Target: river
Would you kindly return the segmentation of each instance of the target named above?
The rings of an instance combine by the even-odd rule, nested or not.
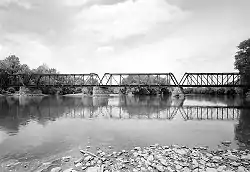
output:
[[[11,161],[30,162],[28,163],[43,162],[54,157],[75,153],[81,148],[88,146],[92,149],[101,148],[105,149],[110,146],[115,150],[129,149],[135,146],[146,146],[157,143],[165,145],[176,144],[190,146],[208,146],[212,149],[216,149],[221,146],[221,142],[227,140],[232,142],[231,147],[243,149],[250,148],[250,108],[238,97],[193,96],[189,95],[184,100],[158,96],[153,97],[147,96],[125,96],[103,97],[27,97],[29,98],[0,97],[0,164]]]

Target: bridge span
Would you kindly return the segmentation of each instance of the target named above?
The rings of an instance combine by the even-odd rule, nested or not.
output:
[[[51,86],[60,87],[66,86],[79,87],[92,87],[96,86],[107,87],[140,87],[144,86],[157,87],[250,87],[250,85],[241,82],[241,77],[240,73],[185,73],[180,81],[177,80],[173,73],[105,73],[101,78],[98,74],[92,73],[88,74],[19,74],[7,75],[0,74],[0,87],[6,86],[11,87],[27,86],[28,87],[47,87]]]

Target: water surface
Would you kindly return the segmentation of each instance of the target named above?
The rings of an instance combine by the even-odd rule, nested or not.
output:
[[[153,97],[145,96],[136,97],[130,96],[119,96],[115,97],[44,97],[22,98],[4,97],[0,98],[0,162],[4,162],[9,160],[28,161],[32,161],[36,160],[43,161],[43,159],[71,151],[76,151],[89,145],[94,151],[96,147],[107,148],[110,144],[114,150],[129,149],[135,146],[145,146],[156,143],[165,145],[176,144],[191,146],[208,146],[213,149],[219,148],[221,141],[228,140],[232,141],[231,148],[240,148],[244,149],[250,147],[250,108],[242,102],[240,98],[217,97],[205,96],[188,96],[183,100],[157,96]]]

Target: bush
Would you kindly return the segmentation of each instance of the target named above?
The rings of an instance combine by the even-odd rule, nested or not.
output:
[[[55,95],[56,94],[59,92],[60,92],[60,88],[50,87],[43,87],[41,90],[43,94]]]
[[[224,95],[225,93],[225,89],[223,88],[218,88],[217,91],[217,95]]]
[[[234,88],[230,88],[226,90],[226,94],[229,95],[236,95],[237,94],[235,89]]]
[[[78,88],[75,88],[74,92],[77,93],[82,93],[82,88],[80,87],[76,87]]]
[[[10,93],[15,93],[16,90],[14,89],[16,88],[10,87],[6,89],[8,90],[7,91]]]

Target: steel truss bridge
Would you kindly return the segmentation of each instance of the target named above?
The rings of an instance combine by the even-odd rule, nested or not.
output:
[[[66,86],[79,87],[99,86],[108,87],[136,87],[140,86],[163,87],[250,87],[250,85],[245,84],[241,82],[241,77],[240,73],[185,73],[179,83],[173,73],[106,73],[100,78],[98,74],[92,73],[89,74],[29,74],[17,74],[9,75],[5,76],[0,74],[0,88],[4,85],[8,85],[8,87],[17,87],[21,86],[34,87],[47,87],[51,86],[60,87]]]

